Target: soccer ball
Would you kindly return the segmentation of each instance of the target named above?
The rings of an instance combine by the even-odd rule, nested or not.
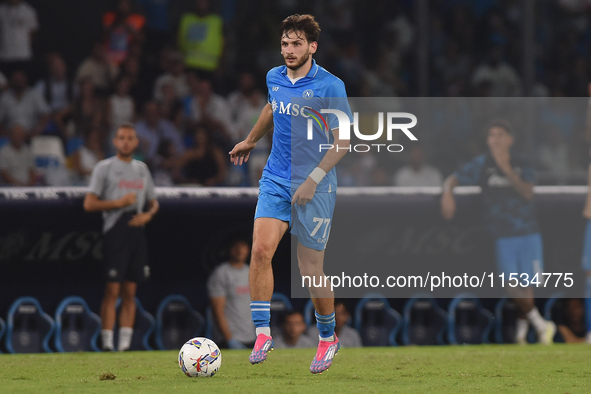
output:
[[[179,355],[179,364],[183,373],[189,377],[210,377],[217,373],[221,366],[222,360],[221,351],[215,342],[207,338],[201,337],[195,337],[184,344],[180,350]]]

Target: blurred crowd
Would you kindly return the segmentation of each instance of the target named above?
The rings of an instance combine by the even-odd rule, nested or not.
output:
[[[113,0],[105,12],[94,16],[102,27],[94,42],[89,42],[86,57],[77,64],[65,61],[68,39],[34,51],[39,36],[61,29],[56,23],[40,23],[35,0],[5,0],[0,3],[0,183],[7,185],[85,185],[96,162],[113,154],[110,142],[116,126],[127,121],[135,124],[141,143],[136,156],[150,166],[157,185],[256,186],[270,149],[271,134],[259,143],[246,167],[231,167],[226,153],[249,133],[266,101],[265,71],[282,63],[277,28],[281,20],[292,13],[313,13],[323,28],[316,60],[345,82],[350,97],[419,96],[417,44],[419,33],[415,0],[361,2],[357,0],[302,1],[230,0]],[[591,0],[540,1],[535,3],[535,84],[526,93],[523,77],[524,2],[516,0],[435,0],[428,2],[429,97],[492,97],[496,96],[579,97],[589,96],[591,38]],[[413,146],[385,161],[371,153],[351,155],[339,168],[340,184],[355,186],[438,186],[450,167],[449,157],[435,154],[436,138],[429,143]],[[586,152],[580,153],[585,141],[585,130],[579,126],[566,129],[550,127],[539,132],[529,149],[548,183],[585,183]],[[470,138],[454,141],[454,160],[462,162],[471,158]],[[81,23],[99,23],[87,15]],[[49,159],[39,162],[40,155]]]

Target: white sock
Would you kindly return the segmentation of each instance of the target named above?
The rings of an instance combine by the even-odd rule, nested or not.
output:
[[[119,351],[123,351],[128,350],[131,344],[131,342],[133,334],[133,328],[125,327],[121,327],[119,330],[119,334],[118,349]]]
[[[528,320],[518,318],[516,322],[516,337],[518,341],[523,340],[521,341],[526,341],[527,339],[527,335],[529,328],[529,324]]]
[[[259,334],[263,334],[267,336],[271,336],[270,327],[257,327],[255,330],[257,338]]]
[[[589,331],[588,333],[587,331],[586,339],[586,343],[591,343],[591,331]]]
[[[537,308],[535,306],[531,311],[527,313],[527,317],[528,321],[532,324],[538,333],[543,333],[546,329],[547,321],[541,316]]]
[[[109,330],[103,329],[101,331],[102,349],[105,350],[112,350],[114,349],[113,340],[113,330]]]
[[[332,335],[332,336],[324,338],[320,336],[319,337],[319,341],[321,341],[334,342],[335,340],[335,335]]]

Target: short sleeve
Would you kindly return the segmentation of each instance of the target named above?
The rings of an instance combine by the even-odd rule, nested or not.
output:
[[[480,179],[486,156],[484,155],[480,155],[470,161],[453,174],[458,180],[460,185],[477,185]]]
[[[329,86],[326,92],[326,96],[328,100],[328,109],[335,109],[345,113],[348,117],[351,123],[353,123],[353,117],[348,100],[344,83],[340,79],[337,80]],[[327,121],[331,130],[333,130],[339,127],[338,118],[333,114],[328,114]]]
[[[37,89],[35,92],[37,109],[39,113],[45,115],[51,112],[51,109],[49,105],[44,98]]]
[[[222,271],[219,265],[213,272],[209,278],[207,284],[207,288],[208,294],[210,298],[223,297],[227,297],[227,290],[223,278]]]
[[[152,176],[149,170],[149,169],[146,168],[147,173],[146,196],[146,201],[148,202],[156,199],[156,195],[154,183]]]
[[[103,194],[105,181],[107,175],[106,170],[106,166],[102,163],[98,163],[92,171],[91,176],[89,187],[89,192],[94,194],[100,197]]]
[[[30,31],[34,31],[38,30],[39,25],[38,24],[37,14],[34,8],[30,7],[28,10],[27,15],[26,22]]]

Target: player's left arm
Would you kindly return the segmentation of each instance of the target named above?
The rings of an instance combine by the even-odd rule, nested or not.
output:
[[[292,200],[292,204],[304,205],[312,200],[318,184],[327,173],[332,170],[335,166],[344,156],[349,150],[350,140],[340,138],[339,128],[333,130],[334,142],[332,148],[328,150],[319,164],[310,174],[302,184],[298,188],[294,194]]]
[[[148,211],[144,212],[134,215],[130,221],[128,222],[129,226],[135,227],[139,227],[144,225],[151,221],[154,216],[159,210],[159,205],[158,200],[154,199],[149,201],[148,206]]]
[[[138,227],[142,226],[151,221],[154,216],[159,210],[159,204],[156,198],[155,186],[152,178],[146,166],[146,171],[148,171],[146,182],[145,197],[148,202],[148,211],[139,213],[133,216],[131,220],[128,223],[128,225],[134,227]]]

